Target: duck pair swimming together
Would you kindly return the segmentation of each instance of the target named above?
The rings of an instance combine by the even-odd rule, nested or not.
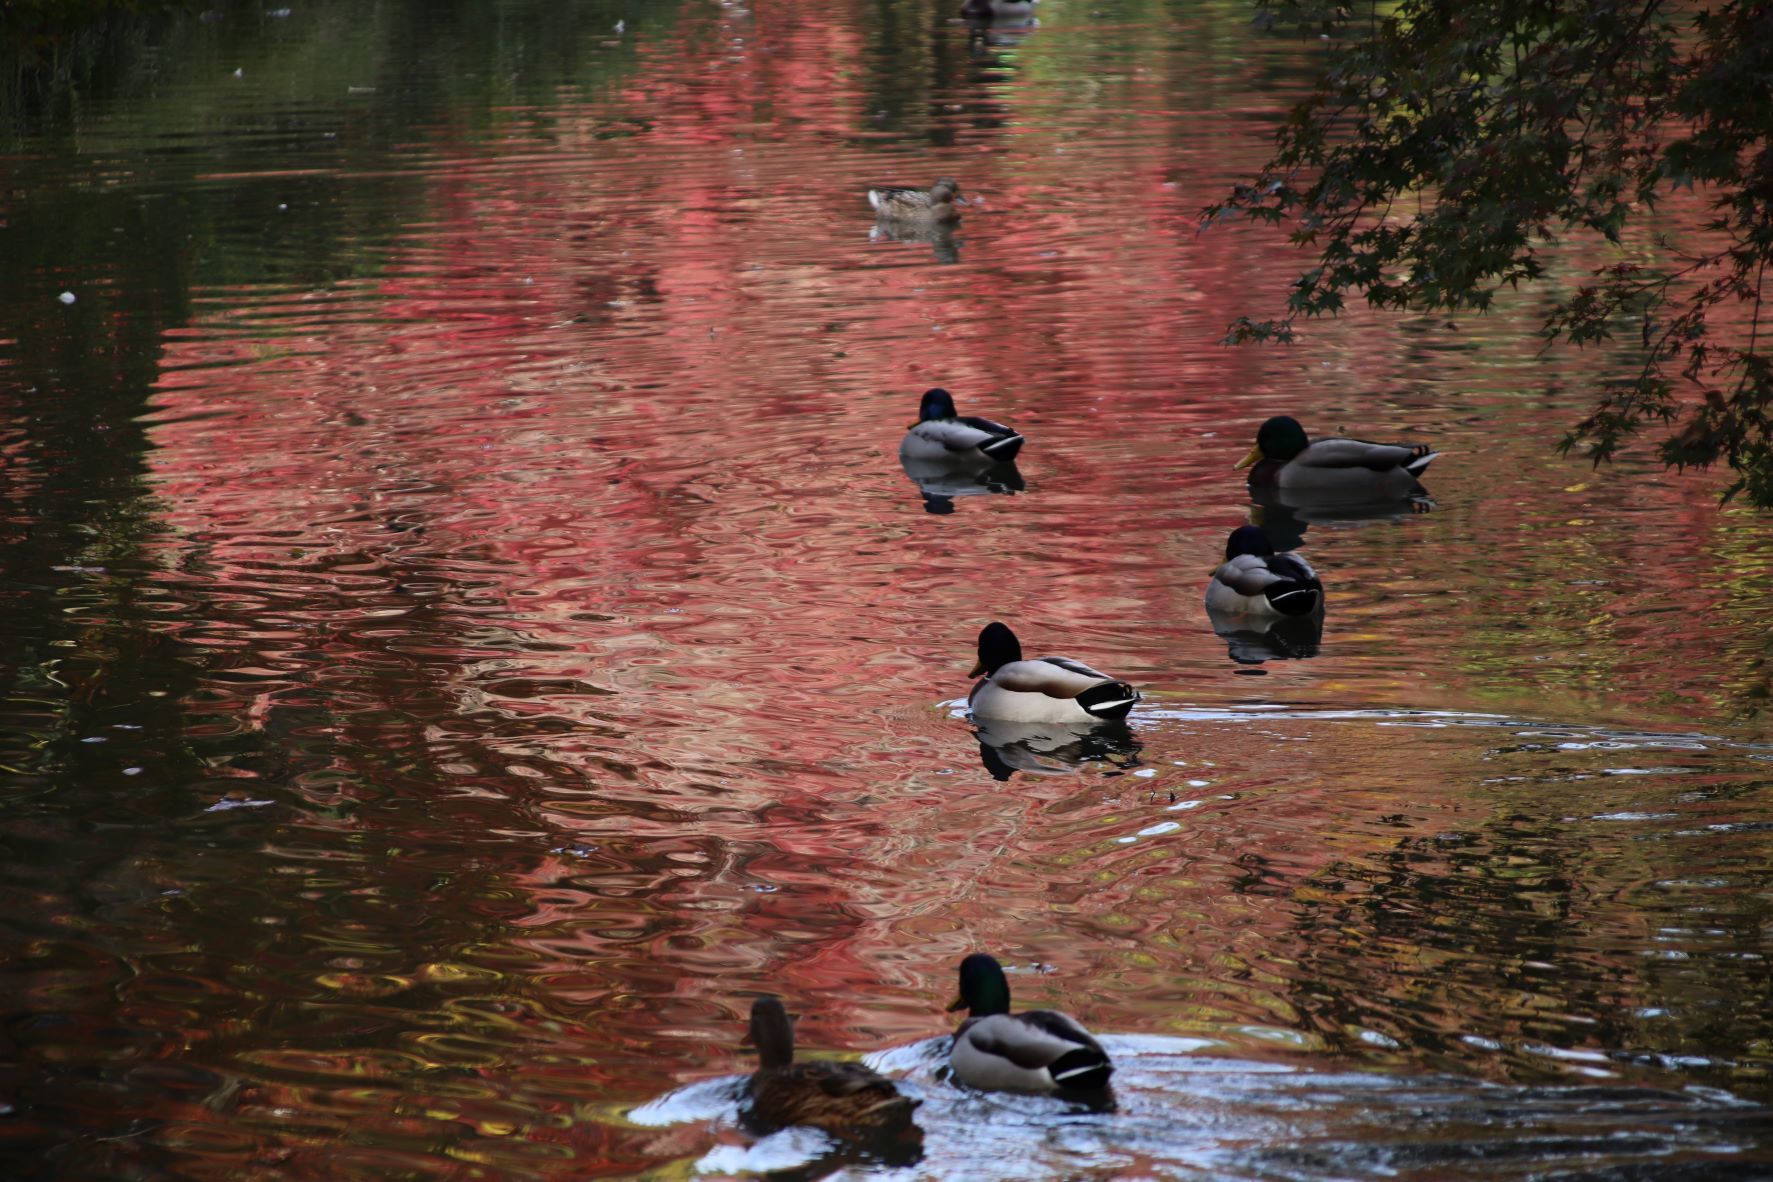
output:
[[[1009,985],[1001,965],[987,953],[974,953],[960,962],[959,995],[948,1010],[968,1009],[968,1016],[955,1033],[949,1055],[950,1072],[959,1082],[984,1090],[1072,1094],[1100,1093],[1107,1085],[1114,1068],[1100,1044],[1069,1015],[1043,1009],[1011,1014]],[[866,1138],[910,1128],[912,1113],[921,1101],[901,1093],[892,1081],[860,1063],[828,1060],[795,1062],[792,1021],[778,998],[765,996],[752,1002],[748,1038],[758,1050],[759,1066],[745,1085],[748,1118],[754,1126],[770,1130],[798,1126],[816,1127],[847,1139]]]
[[[1253,492],[1271,491],[1344,501],[1392,501],[1423,493],[1418,479],[1439,453],[1419,444],[1384,444],[1344,438],[1310,440],[1301,424],[1289,416],[1275,416],[1261,424],[1254,447],[1235,467],[1251,469],[1247,480]],[[918,416],[900,445],[901,459],[950,462],[1005,463],[1013,461],[1026,440],[1018,431],[990,419],[959,415],[951,394],[943,388],[932,388],[923,395]]]
[[[1124,719],[1142,696],[1133,686],[1073,658],[1058,656],[1025,659],[1015,633],[1003,622],[991,622],[978,637],[978,662],[971,675],[985,674],[968,696],[969,711],[976,720],[1016,723],[1103,723]],[[1309,563],[1294,553],[1277,553],[1261,528],[1246,525],[1234,531],[1227,542],[1226,559],[1210,578],[1205,601],[1210,613],[1271,618],[1320,616],[1323,610],[1323,587]]]

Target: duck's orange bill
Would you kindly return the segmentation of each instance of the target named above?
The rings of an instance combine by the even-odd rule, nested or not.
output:
[[[968,1008],[968,1004],[963,996],[957,996],[955,1000],[946,1008],[946,1012],[953,1012]]]
[[[1249,453],[1238,463],[1234,466],[1234,470],[1250,467],[1265,458],[1259,444],[1252,447]]]
[[[981,661],[974,666],[968,675],[970,677],[978,677],[985,673],[985,667]]]

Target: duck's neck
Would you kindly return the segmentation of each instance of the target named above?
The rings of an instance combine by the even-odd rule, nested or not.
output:
[[[778,1008],[753,1013],[751,1023],[751,1039],[758,1052],[760,1069],[768,1070],[786,1067],[792,1064],[794,1056],[794,1045],[792,1027],[785,1013]]]

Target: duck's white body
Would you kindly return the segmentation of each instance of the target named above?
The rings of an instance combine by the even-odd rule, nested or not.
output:
[[[948,1061],[955,1078],[968,1085],[985,1090],[1043,1093],[1103,1087],[1111,1070],[1105,1053],[1093,1037],[1069,1015],[1054,1011],[1029,1011],[968,1019],[956,1033]]]
[[[1323,600],[1321,585],[1309,563],[1295,553],[1265,555],[1239,554],[1218,567],[1209,582],[1205,598],[1207,609],[1218,612],[1268,618],[1308,615],[1322,610]]]
[[[902,463],[920,462],[950,465],[986,465],[1013,462],[1024,440],[1022,436],[1005,425],[984,418],[955,416],[955,417],[920,420],[909,428],[901,443],[899,452]]]
[[[975,686],[969,697],[969,709],[976,718],[1025,723],[1095,723],[1124,716],[1139,699],[1138,692],[1108,675],[1069,658],[1051,656],[1005,664]],[[1119,686],[1121,691],[1085,706],[1078,697],[1099,687]]]

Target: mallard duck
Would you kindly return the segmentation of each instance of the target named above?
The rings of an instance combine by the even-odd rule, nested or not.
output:
[[[1010,1014],[1010,989],[1001,965],[987,953],[975,953],[962,960],[959,970],[959,996],[948,1008],[950,1012],[968,1008],[970,1014],[955,1033],[948,1063],[956,1080],[981,1089],[1030,1092],[1096,1092],[1106,1087],[1114,1069],[1101,1045],[1073,1019],[1064,1013],[1041,1010]]]
[[[994,621],[982,630],[978,639],[978,663],[970,675],[986,674],[969,695],[969,708],[976,718],[1018,722],[1086,722],[1124,719],[1141,696],[1133,687],[1077,661],[1055,655],[1024,661],[1018,637],[1003,623]]]
[[[948,223],[958,221],[961,215],[958,207],[967,203],[959,196],[960,186],[951,178],[941,178],[927,191],[913,188],[881,186],[869,190],[868,199],[880,218],[906,221]]]
[[[952,396],[943,388],[932,388],[923,393],[918,420],[910,425],[900,447],[901,462],[929,461],[950,465],[1006,464],[1013,462],[1024,442],[1024,437],[1009,427],[991,420],[972,416],[959,416]]]
[[[859,1063],[823,1060],[795,1063],[792,1023],[779,998],[765,996],[755,999],[751,1008],[748,1040],[758,1048],[759,1067],[746,1084],[750,1122],[766,1130],[809,1125],[841,1137],[863,1137],[906,1126],[920,1101],[901,1094],[893,1082]]]
[[[1031,17],[1037,0],[967,0],[960,13],[964,19],[976,21],[1021,21]]]
[[[1310,441],[1300,423],[1288,416],[1274,416],[1260,426],[1255,445],[1236,468],[1253,467],[1248,478],[1251,489],[1268,489],[1349,500],[1398,500],[1423,491],[1417,479],[1437,454],[1424,445],[1380,444],[1339,437]]]
[[[1206,593],[1206,606],[1212,611],[1259,616],[1306,616],[1323,610],[1323,588],[1311,565],[1294,553],[1277,553],[1264,530],[1254,525],[1244,525],[1233,531],[1227,540],[1224,563],[1213,572]]]

